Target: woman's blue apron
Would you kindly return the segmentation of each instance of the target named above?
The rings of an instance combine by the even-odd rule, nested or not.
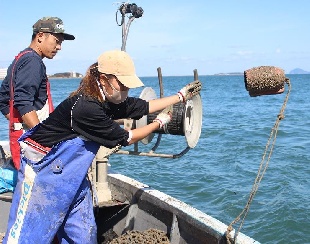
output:
[[[26,144],[28,138],[40,125],[40,124],[25,133],[19,140],[22,146],[21,161],[21,167],[18,173],[18,182],[13,196],[13,200],[10,212],[7,233],[2,243],[51,243],[56,234],[60,243],[97,243],[97,231],[93,211],[92,199],[89,182],[86,176],[89,168],[99,148],[100,144],[90,141],[84,140],[79,137],[61,142],[52,148],[46,153]]]

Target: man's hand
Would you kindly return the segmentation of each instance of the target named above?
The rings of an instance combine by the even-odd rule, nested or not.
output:
[[[40,123],[39,118],[38,120],[38,116],[36,112],[36,111],[32,110],[34,111],[31,111],[27,113],[22,116],[22,119],[25,124],[29,129],[32,128],[36,125]]]
[[[182,102],[186,102],[186,101],[199,93],[202,87],[202,85],[200,81],[196,80],[188,84],[179,91],[178,94],[181,103]]]
[[[162,112],[157,115],[157,117],[152,121],[154,122],[158,122],[160,127],[161,128],[162,128],[170,122],[172,118],[173,110],[173,105],[169,105],[171,106],[166,107]]]

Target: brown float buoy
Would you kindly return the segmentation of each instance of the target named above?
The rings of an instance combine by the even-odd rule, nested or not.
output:
[[[280,68],[272,66],[261,66],[255,67],[244,71],[244,77],[245,87],[248,92],[250,96],[254,97],[255,96],[280,94],[284,92],[284,85],[287,78],[285,77],[284,70]]]

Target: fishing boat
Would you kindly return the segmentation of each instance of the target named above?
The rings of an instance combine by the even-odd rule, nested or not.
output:
[[[108,173],[108,159],[106,155],[110,154],[110,151],[102,147],[97,154],[96,161],[92,166],[94,170],[92,175],[96,190],[97,202],[94,209],[98,228],[98,243],[110,243],[114,238],[119,238],[118,243],[147,243],[146,240],[155,240],[151,243],[186,243],[190,244],[215,243],[227,243],[226,237],[227,225],[209,215],[198,210],[179,200],[138,181],[121,174]],[[4,235],[8,218],[12,197],[12,192],[0,194],[0,207],[1,211],[0,228],[0,240]],[[258,243],[257,241],[241,233],[239,233],[236,243]],[[7,141],[1,141],[0,144],[5,152],[10,149]],[[118,151],[121,153],[133,153],[138,155],[140,152],[134,152]],[[160,156],[150,152],[153,156]],[[95,174],[96,171],[101,173],[98,175]],[[164,155],[165,158],[170,155]]]
[[[98,230],[98,243],[186,243],[190,244],[217,243],[260,243],[239,231],[238,236],[234,241],[235,229],[227,235],[227,225],[207,214],[175,198],[125,175],[109,172],[109,158],[113,154],[121,154],[127,157],[138,157],[140,161],[147,157],[162,157],[176,160],[195,148],[199,140],[202,123],[202,106],[200,94],[183,104],[174,105],[172,121],[165,129],[160,129],[142,140],[141,144],[148,144],[157,137],[154,147],[150,151],[144,152],[138,148],[138,144],[134,145],[133,150],[127,151],[120,148],[109,149],[101,146],[89,171],[89,177],[92,183],[94,208]],[[156,150],[163,134],[169,134],[177,137],[181,136],[185,138],[187,146],[177,154],[169,154],[157,153]],[[125,52],[126,40],[129,26],[134,19],[142,16],[143,9],[134,4],[125,3],[118,8],[122,16],[123,37],[122,48]],[[0,194],[0,244],[5,232],[13,193],[10,191]],[[152,114],[137,120],[126,119],[118,122],[125,128],[138,128],[145,125],[154,119],[157,114]],[[1,162],[0,166],[11,167],[9,141],[0,141]],[[139,97],[146,100],[156,99],[156,94],[152,88],[146,86]],[[163,88],[161,71],[158,67],[158,76],[160,91],[163,95]],[[124,19],[124,15],[131,15],[126,26]],[[198,73],[195,69],[193,80],[198,80]]]

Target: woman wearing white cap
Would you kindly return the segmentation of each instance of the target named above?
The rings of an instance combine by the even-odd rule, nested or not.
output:
[[[101,145],[110,148],[117,146],[126,146],[141,140],[151,133],[170,122],[172,114],[172,105],[186,100],[199,93],[201,89],[201,83],[197,81],[190,83],[179,91],[176,95],[149,101],[127,96],[129,89],[143,86],[142,81],[136,76],[133,62],[125,51],[107,51],[99,57],[97,62],[90,67],[77,90],[64,100],[46,120],[24,134],[20,139],[21,146],[23,150],[21,156],[22,160],[18,183],[14,194],[7,231],[4,241],[19,243],[21,238],[38,243],[50,243],[56,234],[60,243],[96,243],[97,231],[93,212],[91,195],[87,172],[98,150]],[[125,118],[138,119],[145,115],[163,110],[152,123],[140,128],[128,131],[122,128],[115,120]]]

